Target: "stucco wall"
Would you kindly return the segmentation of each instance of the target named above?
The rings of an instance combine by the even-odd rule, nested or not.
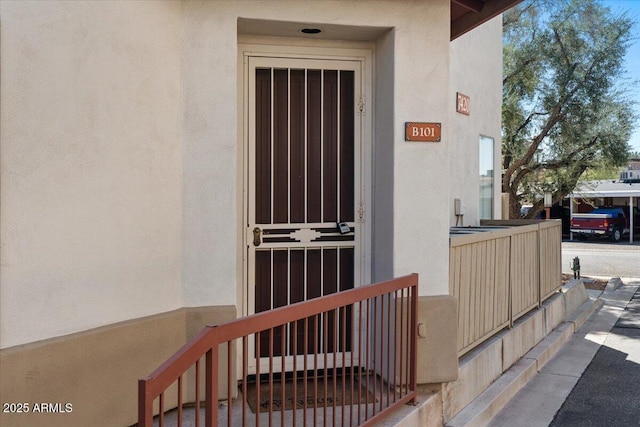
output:
[[[448,92],[449,68],[449,1],[419,3],[419,10],[398,10],[396,3],[392,4],[393,9],[408,21],[406,27],[396,29],[394,84],[395,147],[394,156],[394,276],[415,272],[420,274],[420,295],[448,294],[448,233],[447,206],[449,187],[447,180],[450,144],[447,130],[451,126],[448,111],[451,105],[451,97]],[[438,143],[404,142],[404,123],[412,121],[442,123],[442,140]],[[432,18],[434,22],[424,23],[426,18]]]
[[[238,57],[238,18],[323,24],[359,29],[375,27],[389,30],[369,40],[373,53],[372,76],[370,145],[372,156],[372,206],[368,206],[367,221],[372,222],[373,281],[414,272],[420,273],[420,295],[435,295],[448,293],[448,232],[451,199],[449,177],[450,159],[468,155],[456,148],[451,137],[454,94],[449,83],[449,0],[427,1],[355,2],[227,1],[203,2],[1,2],[2,206],[1,347],[8,347],[188,306],[235,305],[242,313],[243,219],[243,141],[238,96],[241,91]],[[443,130],[441,143],[404,142],[404,123],[408,121],[440,122]],[[475,93],[465,87],[456,88],[476,98]]]
[[[452,106],[450,169],[449,176],[450,185],[449,216],[451,225],[455,225],[454,199],[459,198],[466,209],[463,225],[479,225],[479,190],[478,181],[479,167],[478,163],[480,134],[494,139],[494,218],[500,219],[501,125],[502,86],[502,18],[499,16],[451,42],[451,67],[450,94]],[[465,115],[455,112],[455,100],[456,92],[460,92],[470,97],[470,115]]]
[[[394,222],[394,205],[393,201],[394,189],[394,126],[394,104],[390,102],[375,102],[375,121],[374,125],[376,138],[376,143],[374,147],[373,166],[375,173],[373,179],[373,201],[374,215],[372,215],[373,229],[373,243],[372,256],[375,261],[372,265],[374,282],[392,278],[394,274],[393,251],[394,227],[388,226]],[[385,82],[394,81],[394,51],[395,31],[391,31],[378,39],[376,47],[376,99],[394,99],[394,86]]]
[[[421,274],[421,294],[447,293],[448,233],[448,184],[442,178],[448,171],[449,142],[446,132],[441,143],[408,143],[404,141],[404,121],[433,121],[448,126],[447,108],[452,100],[448,92],[449,18],[449,2],[442,0],[426,2],[399,1],[370,3],[365,1],[339,2],[244,1],[240,2],[189,2],[185,3],[184,64],[185,99],[185,184],[183,297],[186,305],[234,302],[237,296],[229,291],[239,278],[237,267],[241,259],[242,214],[238,198],[242,197],[242,176],[234,173],[242,162],[241,138],[237,132],[239,118],[235,108],[238,90],[236,36],[238,18],[368,27],[387,27],[395,29],[390,40],[372,40],[384,48],[380,53],[387,62],[376,65],[384,77],[375,81],[373,114],[385,114],[374,118],[388,124],[384,129],[375,124],[373,137],[374,155],[390,156],[375,159],[374,181],[378,187],[367,190],[374,194],[374,205],[369,212],[375,222],[373,231],[374,281],[415,271]],[[222,254],[218,249],[224,243],[226,250]],[[239,224],[234,230],[228,224]]]
[[[29,402],[30,413],[0,412],[0,424],[4,427],[53,427],[86,426],[97,427],[130,426],[137,422],[137,403],[138,387],[137,380],[148,376],[177,350],[179,344],[190,340],[207,325],[231,320],[236,317],[235,306],[184,308],[129,321],[121,322],[90,330],[2,350],[0,354],[0,365],[2,376],[0,383],[0,401],[4,403]],[[71,410],[64,413],[37,413],[33,405],[44,402],[69,404]],[[183,376],[183,398],[185,402],[195,402],[195,386],[192,372]],[[165,396],[164,409],[168,410],[177,404],[176,387],[171,387]],[[227,394],[226,374],[221,376],[218,390],[220,398],[225,399]],[[220,372],[227,372],[226,349],[221,349],[219,360]]]
[[[0,6],[1,26],[1,196],[0,345],[4,348],[181,307],[180,283],[181,275],[182,156],[180,147],[182,118],[180,2],[111,2],[3,1]]]

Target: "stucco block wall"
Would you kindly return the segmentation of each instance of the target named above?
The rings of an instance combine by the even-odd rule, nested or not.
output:
[[[536,310],[526,316],[525,320],[515,325],[503,339],[502,369],[505,371],[510,367],[527,352],[542,340],[547,333],[545,326],[543,310]]]
[[[366,143],[371,154],[371,184],[364,190],[371,202],[368,209],[371,282],[415,272],[420,273],[420,296],[448,293],[448,232],[451,194],[448,179],[451,158],[460,158],[452,139],[454,98],[450,82],[449,4],[448,0],[377,2],[374,9],[368,1],[291,2],[283,1],[86,2],[82,1],[2,2],[1,48],[2,204],[1,224],[2,349],[178,308],[219,304],[243,308],[243,239],[244,131],[238,98],[242,91],[242,66],[239,56],[238,20],[282,21],[331,25],[343,28],[343,40],[279,39],[279,45],[320,46],[338,50],[354,43],[368,43],[371,53],[370,122]],[[408,121],[440,122],[444,131],[441,143],[404,142],[404,123]],[[363,40],[361,34],[376,34]]]
[[[368,250],[372,252],[362,275],[375,282],[415,272],[420,274],[420,297],[448,294],[449,225],[454,197],[478,201],[468,181],[476,183],[478,134],[493,135],[499,148],[499,117],[491,115],[500,90],[485,81],[500,60],[494,47],[471,37],[495,39],[500,27],[494,23],[450,43],[450,0],[410,1],[323,1],[2,1],[0,5],[0,161],[0,243],[0,363],[12,376],[2,382],[2,401],[68,401],[74,405],[73,420],[43,418],[45,425],[126,425],[135,421],[135,381],[148,373],[219,313],[196,307],[223,306],[224,319],[246,314],[244,216],[245,147],[241,45],[249,41],[307,53],[312,51],[337,56],[351,49],[366,49],[367,100],[365,141],[370,182],[365,183]],[[340,31],[341,40],[288,37],[276,31],[266,38],[252,36],[249,30],[238,30],[241,20],[259,20],[277,27],[282,22],[332,26]],[[439,143],[405,142],[403,125],[408,121],[442,123],[442,139]],[[426,351],[424,360],[440,360],[443,378],[425,377],[424,381],[453,379],[458,365]],[[456,90],[472,97],[472,114],[469,119],[454,114]],[[449,296],[443,298],[446,317],[455,319],[455,309]],[[457,176],[452,170],[475,171],[468,176]],[[448,342],[445,329],[438,338]]]
[[[4,348],[181,307],[182,165],[181,2],[3,1],[0,5],[1,92],[0,97],[1,156],[0,346]]]
[[[500,181],[501,157],[502,56],[502,17],[498,16],[451,42],[451,66],[450,95],[452,104],[451,115],[450,169],[448,174],[450,189],[450,198],[447,202],[450,210],[450,224],[455,226],[454,199],[460,199],[466,211],[461,225],[479,225],[479,139],[481,135],[494,138],[494,219],[501,219],[501,188]],[[455,105],[456,91],[470,97],[470,115],[466,115],[456,112]]]
[[[234,306],[185,308],[157,315],[127,321],[78,333],[0,351],[0,370],[2,377],[0,384],[0,402],[60,403],[64,409],[70,403],[70,409],[63,413],[0,413],[0,423],[3,427],[106,426],[128,426],[137,422],[137,380],[151,374],[161,364],[205,326],[235,319],[236,311]],[[184,376],[183,397],[185,402],[195,402],[195,382],[193,369]],[[177,387],[172,386],[165,397],[165,410],[176,406]],[[219,362],[220,372],[228,372],[226,346],[221,347]],[[226,373],[221,378],[218,389],[221,400],[227,397]],[[204,381],[201,380],[202,389],[200,395],[204,397]]]
[[[502,358],[503,350],[502,337],[506,334],[504,333],[484,343],[480,348],[474,350],[459,361],[458,380],[441,385],[444,405],[443,414],[445,423],[451,419],[474,399],[502,374]]]
[[[404,142],[404,122],[409,121],[432,121],[442,123],[444,130],[450,126],[448,109],[452,101],[448,90],[449,70],[449,1],[439,0],[426,2],[398,1],[377,3],[374,9],[368,1],[340,2],[243,1],[189,2],[184,3],[184,73],[185,91],[184,250],[183,295],[186,306],[223,298],[227,303],[229,282],[237,279],[242,253],[238,243],[242,241],[241,198],[242,173],[238,173],[243,163],[241,113],[236,110],[238,93],[242,93],[241,75],[238,71],[238,19],[257,20],[273,24],[272,36],[278,36],[278,22],[294,22],[345,26],[344,39],[374,42],[380,50],[375,53],[374,85],[372,94],[374,124],[380,119],[386,127],[375,124],[370,143],[375,156],[373,176],[374,187],[364,190],[373,195],[369,213],[374,222],[372,240],[373,265],[380,263],[371,280],[378,281],[415,272],[421,275],[420,294],[433,295],[448,293],[448,184],[441,178],[447,174],[449,159],[448,133],[444,133],[443,142],[435,144]],[[372,27],[394,29],[375,39],[358,39],[359,30]],[[297,39],[293,44],[320,45],[311,39]],[[227,252],[218,253],[217,242],[225,242]],[[339,48],[349,45],[341,41],[332,44]],[[283,46],[287,39],[276,42]],[[235,229],[228,224],[238,224]]]
[[[451,126],[448,111],[452,104],[447,82],[449,78],[449,2],[424,2],[417,8],[399,9],[394,2],[388,14],[403,14],[398,20],[409,18],[411,14],[425,18],[410,20],[405,28],[396,28],[394,83],[395,150],[394,155],[394,275],[398,276],[414,272],[420,273],[420,295],[439,295],[448,293],[448,229],[447,211],[449,186],[445,179],[450,153],[450,142],[446,130]],[[404,141],[405,122],[411,121],[424,122],[440,122],[445,130],[441,143],[414,143]],[[426,26],[423,20],[427,17],[433,18],[433,22]],[[382,144],[387,141],[375,141]]]

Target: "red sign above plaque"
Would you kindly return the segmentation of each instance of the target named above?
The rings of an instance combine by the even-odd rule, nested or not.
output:
[[[456,111],[461,114],[470,115],[470,97],[463,94],[459,92],[457,92],[456,97]]]

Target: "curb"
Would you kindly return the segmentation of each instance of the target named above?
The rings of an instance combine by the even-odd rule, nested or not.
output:
[[[574,333],[569,334],[567,341],[561,345],[555,355],[521,391],[496,414],[485,424],[491,426],[517,425],[536,427],[545,427],[549,425],[603,344],[631,299],[638,290],[639,279],[625,279],[615,278],[610,280],[607,286],[597,299],[590,299],[601,309],[593,311],[591,316],[587,317],[585,312],[572,314],[570,319],[562,323]]]
[[[533,379],[536,375],[559,351],[571,338],[576,331],[588,320],[590,316],[603,306],[604,300],[590,298],[575,310],[550,333],[527,353],[458,414],[445,425],[449,427],[474,427],[487,425],[529,381]]]

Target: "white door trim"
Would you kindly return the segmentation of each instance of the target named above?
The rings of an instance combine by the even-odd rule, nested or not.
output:
[[[354,131],[359,135],[359,149],[355,158],[360,168],[359,176],[356,180],[356,191],[361,201],[361,216],[355,218],[361,228],[360,237],[357,246],[355,263],[358,270],[354,272],[356,279],[354,286],[360,286],[371,282],[371,216],[368,210],[371,206],[371,194],[372,112],[371,103],[372,97],[371,52],[364,50],[338,50],[322,48],[287,49],[283,46],[241,46],[239,50],[239,59],[241,66],[242,97],[239,101],[242,121],[240,135],[242,139],[243,154],[242,191],[243,206],[241,226],[242,230],[243,271],[242,290],[242,315],[251,314],[253,310],[252,291],[249,287],[249,276],[251,258],[249,250],[253,237],[250,228],[254,212],[250,212],[251,188],[247,183],[251,168],[255,168],[252,158],[249,154],[250,138],[252,134],[250,127],[251,95],[250,62],[262,63],[263,59],[273,64],[285,64],[302,60],[310,60],[310,62],[329,61],[335,66],[337,61],[345,61],[347,69],[355,62],[359,64],[361,77],[358,89],[362,95],[361,101],[363,111],[359,125]]]

